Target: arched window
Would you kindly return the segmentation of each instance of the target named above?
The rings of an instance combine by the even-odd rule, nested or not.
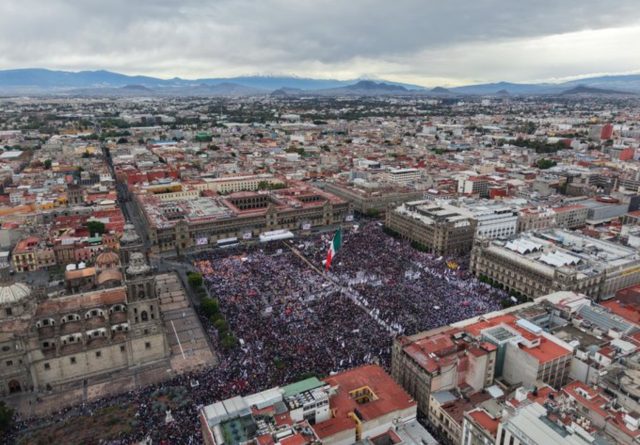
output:
[[[142,311],[141,314],[141,320],[144,321],[148,321],[148,315],[146,311]]]

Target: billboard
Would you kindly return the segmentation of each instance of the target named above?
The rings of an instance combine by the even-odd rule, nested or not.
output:
[[[206,237],[196,238],[196,245],[198,246],[207,245],[208,243],[208,238]]]
[[[243,239],[247,240],[252,238],[252,233],[250,232],[244,232],[242,236]]]

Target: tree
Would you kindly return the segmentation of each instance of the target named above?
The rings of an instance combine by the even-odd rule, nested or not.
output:
[[[51,168],[52,164],[52,163],[51,159],[46,159],[44,162],[44,168],[48,170],[49,169]]]
[[[367,217],[376,218],[380,216],[380,212],[379,209],[371,208],[373,209],[367,209],[365,213],[365,214]]]
[[[203,285],[203,279],[201,274],[193,272],[188,274],[188,279],[189,285],[193,288],[197,288]]]
[[[207,317],[211,317],[219,313],[219,304],[217,300],[210,298],[203,298],[201,302],[201,306],[203,311]]]
[[[228,325],[225,319],[219,319],[214,323],[214,327],[217,329],[219,333],[224,333],[228,331]]]
[[[545,170],[543,169],[548,169],[552,167],[557,165],[556,161],[542,158],[537,161],[536,166],[540,169]]]
[[[227,350],[231,349],[236,346],[237,342],[237,340],[234,335],[228,332],[221,338],[221,344],[223,348]]]
[[[0,432],[7,432],[11,425],[14,412],[13,409],[9,408],[3,401],[0,401]]]
[[[101,235],[105,233],[106,229],[105,224],[99,221],[93,220],[87,222],[86,226],[91,236],[92,235]]]

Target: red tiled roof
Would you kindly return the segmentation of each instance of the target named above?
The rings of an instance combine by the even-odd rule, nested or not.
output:
[[[499,421],[493,418],[485,411],[481,409],[470,411],[469,415],[474,421],[488,432],[494,437],[496,437]]]
[[[333,418],[315,425],[314,429],[321,439],[349,429],[355,429],[355,423],[348,415],[357,409],[363,422],[372,421],[393,412],[414,407],[416,403],[382,368],[376,365],[367,365],[340,373],[322,380],[330,385],[339,388],[337,394],[330,398],[330,407],[334,414]],[[366,386],[375,394],[376,399],[360,404],[351,396],[350,392]]]
[[[50,299],[38,304],[36,312],[37,316],[66,312],[74,310],[87,309],[107,305],[111,305],[126,302],[126,292],[124,286],[110,289]]]

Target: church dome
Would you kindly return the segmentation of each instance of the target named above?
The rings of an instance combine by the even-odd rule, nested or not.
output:
[[[97,280],[97,285],[102,285],[108,282],[114,281],[121,282],[123,277],[119,271],[115,270],[105,270],[98,275]]]
[[[96,258],[96,265],[99,267],[109,266],[113,265],[117,265],[119,261],[118,255],[115,252],[110,251],[99,254]]]
[[[31,289],[26,285],[22,283],[5,283],[0,285],[0,305],[15,304],[26,298],[28,298],[31,294]]]

